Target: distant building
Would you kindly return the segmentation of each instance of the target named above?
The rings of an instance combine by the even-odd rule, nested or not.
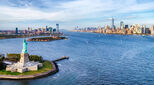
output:
[[[142,33],[142,29],[139,27],[137,31],[137,33],[141,34]]]
[[[135,29],[136,27],[136,32],[139,34],[143,33],[142,32],[142,30],[139,24],[134,25],[136,26]]]
[[[110,29],[110,26],[109,25],[105,25],[105,29]]]
[[[120,29],[123,29],[124,25],[124,22],[122,20],[120,23]]]
[[[154,35],[154,25],[152,25],[150,31],[151,29],[151,34]]]
[[[114,18],[112,18],[112,29],[115,29],[114,20]]]
[[[46,26],[46,32],[49,31],[48,26]]]
[[[59,33],[59,24],[56,24],[56,32]]]
[[[48,27],[49,32],[52,33],[53,33],[53,28],[52,27]]]
[[[27,34],[27,30],[26,29],[22,32],[25,34]]]
[[[145,34],[146,32],[145,33],[146,27],[145,23],[143,26],[142,24],[142,33]]]
[[[28,31],[31,32],[32,30],[32,28],[28,27]]]
[[[150,32],[149,28],[146,28],[145,31],[146,34],[150,34]]]
[[[102,31],[102,27],[100,26],[98,26],[97,31],[99,33],[103,32]],[[87,32],[87,29],[86,30]]]
[[[18,28],[16,26],[16,34],[18,34]]]
[[[127,25],[125,25],[125,29],[128,28],[130,27]]]
[[[139,24],[135,24],[133,25],[134,27],[133,33],[137,34],[135,33],[140,34],[142,33],[142,29],[141,29]]]
[[[45,33],[46,32],[46,28],[43,28],[42,26],[42,32]]]
[[[34,29],[34,34],[37,34],[38,29]]]

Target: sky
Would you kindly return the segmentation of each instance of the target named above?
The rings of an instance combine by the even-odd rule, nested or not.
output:
[[[112,16],[115,20],[115,25],[119,26],[120,21],[123,21],[124,23],[129,25],[134,24],[141,24],[139,25],[146,24],[150,26],[150,25],[154,24],[154,0],[0,0],[0,30],[12,29],[13,30],[16,26],[20,29],[26,29],[29,27],[36,28],[48,26],[56,27],[56,23],[60,23],[60,29],[64,29],[71,30],[78,26],[79,27],[95,27],[107,25],[111,25],[111,20]]]

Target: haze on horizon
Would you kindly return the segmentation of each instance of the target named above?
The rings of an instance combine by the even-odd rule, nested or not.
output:
[[[115,19],[115,25],[119,25],[120,21],[124,21],[125,24],[145,24],[150,25],[154,24],[154,1],[152,0],[0,0],[0,30],[11,29],[15,29],[15,27],[19,27],[17,28],[22,29],[29,27],[36,28],[41,27],[45,27],[46,25],[51,26],[55,26],[56,23],[59,23],[61,29],[68,29],[70,30],[77,26],[82,27],[94,26],[95,27],[102,26],[107,24],[111,25],[111,20],[110,22],[109,18],[114,17]]]

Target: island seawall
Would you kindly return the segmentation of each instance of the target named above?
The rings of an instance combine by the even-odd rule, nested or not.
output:
[[[55,33],[51,34],[52,33],[43,33],[41,34],[0,34],[0,39],[5,39],[18,38],[25,38],[39,36],[52,36],[50,35],[54,36],[63,35],[63,33],[58,33],[60,34]]]
[[[56,40],[68,39],[65,37],[41,37],[37,38],[31,38],[26,41],[37,41],[44,42]]]
[[[12,80],[16,80],[29,79],[34,79],[39,78],[53,74],[56,74],[54,73],[58,72],[58,67],[56,63],[52,61],[51,62],[53,69],[49,71],[43,73],[39,73],[34,75],[0,75],[0,79],[5,79],[5,80],[7,79],[10,80],[8,79]]]

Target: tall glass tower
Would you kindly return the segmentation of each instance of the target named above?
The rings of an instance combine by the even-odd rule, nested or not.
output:
[[[122,20],[120,23],[120,29],[124,29],[124,22]]]
[[[56,32],[59,33],[59,24],[56,24]]]
[[[18,34],[18,28],[16,26],[16,34]]]
[[[112,28],[115,28],[114,23],[114,18],[112,16]]]

